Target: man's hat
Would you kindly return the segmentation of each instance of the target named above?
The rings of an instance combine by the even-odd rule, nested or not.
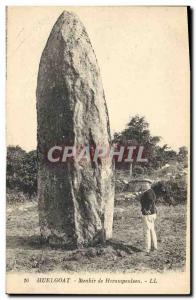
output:
[[[141,181],[146,182],[148,183],[151,184],[153,183],[150,179],[146,179],[146,178]]]

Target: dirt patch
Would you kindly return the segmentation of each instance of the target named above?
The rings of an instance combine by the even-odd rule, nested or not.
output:
[[[169,270],[183,270],[185,263],[185,242],[186,226],[185,219],[186,213],[185,206],[181,205],[175,206],[166,206],[162,205],[158,206],[158,215],[156,223],[159,250],[148,255],[143,250],[143,233],[141,216],[139,204],[135,203],[122,204],[115,207],[113,239],[107,242],[106,245],[75,250],[55,249],[45,244],[42,244],[39,233],[37,204],[36,202],[28,203],[15,204],[7,207],[7,271],[14,271],[40,272],[59,271],[71,271],[69,272],[82,271],[133,272],[156,271],[161,272]]]

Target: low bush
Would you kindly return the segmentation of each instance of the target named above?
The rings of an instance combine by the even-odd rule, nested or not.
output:
[[[153,188],[157,197],[159,200],[159,201],[167,203],[171,205],[174,204],[183,204],[186,202],[187,198],[187,182],[185,177],[177,178],[176,177],[166,181],[163,181],[165,180],[159,181],[153,185]]]

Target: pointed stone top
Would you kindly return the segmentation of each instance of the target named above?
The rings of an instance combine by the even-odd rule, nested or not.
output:
[[[84,26],[76,14],[72,12],[67,11],[63,11],[62,13],[57,20],[51,32],[51,35],[55,35],[59,33],[61,33],[62,36],[68,48],[73,46],[81,37],[83,37],[90,42]]]

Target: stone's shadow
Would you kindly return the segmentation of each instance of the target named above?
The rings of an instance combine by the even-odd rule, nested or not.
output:
[[[134,246],[125,244],[123,241],[119,241],[113,240],[111,239],[106,242],[106,245],[110,246],[115,250],[119,250],[129,253],[127,254],[132,254],[134,252],[142,252],[142,250]]]
[[[71,251],[71,250],[75,251],[83,249],[83,250],[87,249],[88,251],[89,247],[85,247],[80,249],[75,248],[74,249],[72,245],[66,245],[68,246],[62,245],[51,245],[47,242],[49,241],[44,241],[41,236],[37,235],[32,235],[34,236],[7,236],[6,241],[7,249],[13,249],[17,248],[24,249],[32,250],[47,249],[62,249]],[[112,248],[116,251],[123,251],[129,254],[133,254],[135,252],[140,252],[142,251],[138,248],[131,245],[127,245],[122,241],[113,240],[111,239],[102,244],[101,243],[89,248],[107,248],[107,246],[113,247]]]
[[[75,245],[63,245],[59,243],[55,244],[51,244],[48,240],[44,239],[43,238],[41,235],[34,235],[30,236],[7,236],[6,239],[6,245],[7,249],[13,249],[18,248],[23,249],[34,250],[47,249],[56,250],[58,249],[71,250],[69,251],[77,249],[73,246]]]

